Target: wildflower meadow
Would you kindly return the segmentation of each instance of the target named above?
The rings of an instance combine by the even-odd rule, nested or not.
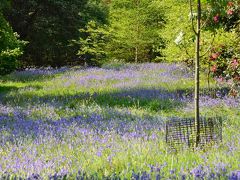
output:
[[[1,78],[0,97],[0,179],[145,179],[227,179],[236,180],[240,179],[240,133],[239,129],[240,121],[240,99],[228,95],[227,88],[217,86],[213,80],[208,88],[206,76],[202,76],[200,102],[201,116],[210,117],[219,116],[223,118],[223,134],[222,142],[206,147],[195,150],[187,149],[179,151],[175,151],[168,147],[165,141],[165,121],[175,117],[193,117],[194,110],[193,99],[193,72],[183,64],[153,63],[145,63],[143,64],[107,65],[100,68],[85,68],[79,67],[54,69],[50,68],[36,69],[30,68],[24,71],[16,72]]]
[[[240,0],[64,0],[0,0],[0,180],[240,180]]]

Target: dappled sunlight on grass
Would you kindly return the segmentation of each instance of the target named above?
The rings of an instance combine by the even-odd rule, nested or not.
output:
[[[26,178],[40,177],[47,178],[55,177],[64,178],[84,177],[100,179],[104,178],[118,177],[127,179],[141,177],[147,179],[160,177],[164,178],[187,177],[191,178],[198,177],[216,179],[221,176],[225,178],[233,177],[239,168],[240,148],[240,134],[238,130],[240,119],[239,102],[239,98],[232,98],[221,92],[223,96],[213,96],[212,93],[220,92],[217,87],[212,92],[208,92],[206,80],[202,85],[201,96],[201,115],[206,116],[220,116],[225,118],[223,125],[223,142],[212,147],[197,151],[185,150],[181,152],[172,152],[165,143],[165,121],[171,117],[193,117],[193,74],[181,64],[157,64],[151,63],[138,65],[129,64],[121,67],[113,68],[94,68],[84,69],[78,68],[61,71],[53,70],[32,72],[17,72],[1,80],[0,93],[1,102],[0,107],[0,176],[5,177],[9,175]],[[14,82],[14,76],[20,76],[23,76]]]

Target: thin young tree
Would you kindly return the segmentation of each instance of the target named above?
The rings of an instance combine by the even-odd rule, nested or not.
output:
[[[200,141],[200,117],[199,96],[200,80],[199,76],[200,72],[200,49],[201,27],[200,23],[201,19],[201,1],[199,0],[197,2],[197,22],[196,39],[196,46],[195,57],[196,55],[195,64],[195,117],[196,135],[196,147],[197,147]]]
[[[196,138],[195,147],[199,147],[198,146],[200,142],[200,114],[199,99],[200,81],[200,47],[201,29],[201,0],[197,0],[197,26],[195,30],[194,25],[193,20],[192,19],[192,24],[193,30],[195,34],[196,38],[195,57],[195,93],[194,97],[195,105],[195,120]],[[193,13],[192,6],[193,5],[192,0],[190,0],[190,8],[192,17],[193,17]]]

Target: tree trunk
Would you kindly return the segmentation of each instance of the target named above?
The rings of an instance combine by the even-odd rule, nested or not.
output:
[[[196,138],[196,146],[197,148],[200,142],[200,118],[199,101],[199,96],[200,82],[199,73],[200,75],[199,69],[200,71],[200,42],[201,24],[200,26],[201,20],[201,1],[199,0],[197,2],[197,13],[198,11],[197,22],[196,39],[195,59],[195,120]]]
[[[135,47],[135,63],[138,63],[138,47]]]

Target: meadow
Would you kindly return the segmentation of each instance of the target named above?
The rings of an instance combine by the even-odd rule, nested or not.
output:
[[[201,116],[208,117],[218,116],[223,118],[223,137],[222,142],[202,149],[195,150],[187,149],[176,152],[169,148],[165,142],[165,121],[176,117],[180,118],[193,117],[194,113],[193,93],[194,81],[193,72],[182,64],[152,63],[141,64],[107,65],[100,68],[83,68],[79,67],[55,69],[28,69],[24,71],[15,72],[11,74],[0,78],[0,179],[120,179],[227,179],[236,180],[240,179],[240,98],[228,96],[227,89],[224,85],[216,84],[212,79],[209,87],[205,75],[201,75],[201,94],[200,98]]]

